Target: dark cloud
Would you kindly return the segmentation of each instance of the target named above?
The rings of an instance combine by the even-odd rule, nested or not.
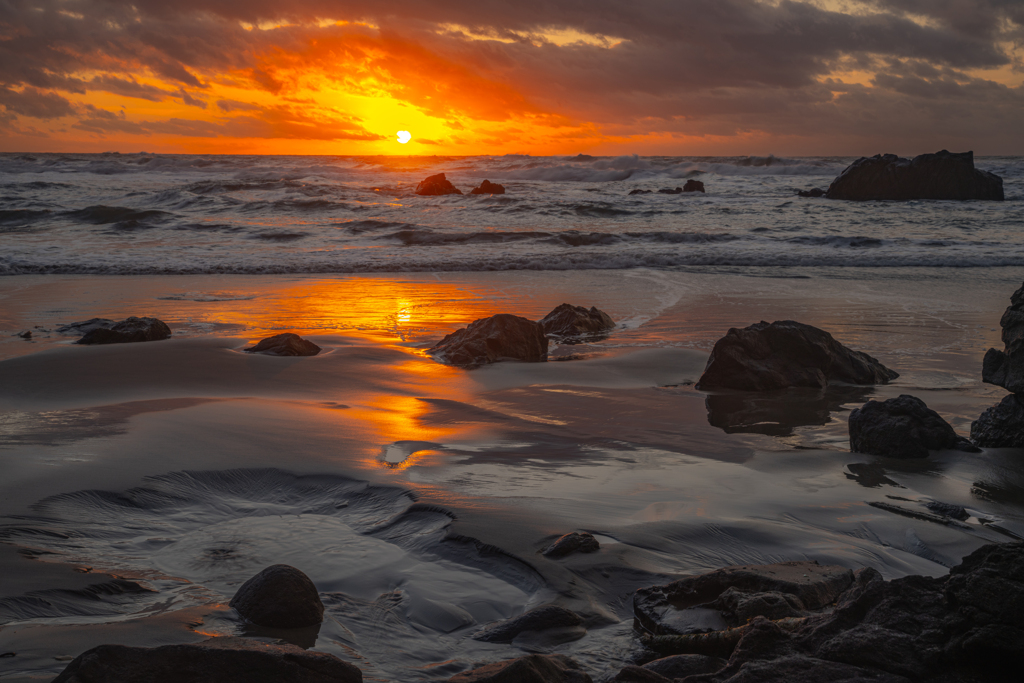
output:
[[[74,113],[74,109],[71,103],[65,98],[57,94],[49,92],[44,92],[28,85],[20,92],[7,88],[0,88],[0,103],[9,112],[32,118],[45,119],[52,119],[70,115]]]

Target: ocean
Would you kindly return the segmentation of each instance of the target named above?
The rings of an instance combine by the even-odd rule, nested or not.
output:
[[[853,158],[685,157],[300,157],[112,154],[0,154],[0,274],[231,274],[604,269],[704,267],[716,268],[863,267],[991,267],[1024,265],[1024,157],[981,157],[975,166],[1003,176],[1006,202],[845,202],[795,196],[798,189],[825,188]],[[417,182],[441,171],[466,195],[427,198],[413,194]],[[656,190],[677,188],[692,178],[705,183],[707,193],[659,194]],[[505,185],[505,195],[468,195],[484,178]],[[629,195],[632,189],[654,190],[653,194]]]

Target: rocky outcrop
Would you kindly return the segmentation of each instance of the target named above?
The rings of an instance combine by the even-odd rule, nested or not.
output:
[[[171,330],[165,323],[155,318],[133,316],[109,326],[98,326],[93,328],[77,341],[77,344],[90,345],[130,343],[162,340],[171,337]]]
[[[218,637],[192,644],[169,645],[151,648],[116,645],[103,645],[90,649],[73,660],[53,683],[236,683],[241,680],[250,683],[362,683],[362,674],[358,668],[328,653],[307,651],[291,644],[273,643],[235,637]]]
[[[312,582],[303,572],[289,565],[277,564],[264,569],[243,584],[228,604],[234,608],[247,620],[260,626],[285,629],[298,628],[319,624],[323,621],[324,607],[316,588]]]
[[[504,643],[511,642],[520,635],[525,632],[547,631],[553,629],[570,629],[576,632],[570,634],[575,639],[585,634],[582,619],[575,613],[565,608],[555,605],[543,605],[516,617],[492,625],[474,634],[473,639],[485,642]]]
[[[872,567],[858,570],[848,588],[816,614],[774,621],[759,615],[740,627],[712,633],[677,636],[642,636],[643,643],[654,651],[671,652],[675,650],[728,658],[727,664],[717,672],[685,680],[689,683],[819,683],[824,680],[905,683],[1008,683],[1019,679],[1019,657],[1024,648],[1024,543],[986,545],[968,556],[945,577],[910,576],[886,582]]]
[[[983,365],[983,381],[1002,387],[1013,393],[1024,393],[1024,284],[1011,297],[1011,304],[1005,311],[1000,321],[1002,332],[1001,336],[1005,350],[989,349],[984,358]]]
[[[503,185],[492,183],[488,180],[485,179],[479,186],[471,190],[471,194],[505,194],[505,189]]]
[[[467,327],[447,335],[427,352],[438,361],[464,368],[471,368],[506,360],[516,360],[526,362],[543,362],[547,360],[548,341],[541,324],[521,317],[509,314],[499,314],[487,318],[476,320]]]
[[[709,630],[716,631],[739,625],[756,616],[776,615],[795,616],[826,607],[853,583],[853,572],[841,566],[823,566],[815,562],[802,561],[763,565],[747,565],[727,567],[707,574],[682,579],[666,585],[640,589],[634,594],[633,609],[636,629],[655,635],[700,633]]]
[[[971,441],[977,445],[992,448],[1024,448],[1024,394],[1009,394],[998,404],[987,409],[971,426]]]
[[[444,173],[440,173],[426,178],[418,184],[415,190],[415,194],[420,195],[442,195],[457,194],[461,196],[462,192],[453,186],[451,182],[447,180]]]
[[[682,191],[685,192],[698,192],[705,193],[705,188],[703,182],[691,179],[684,184]]]
[[[469,671],[458,674],[449,679],[449,683],[592,683],[592,679],[577,662],[563,655],[539,655],[535,654],[520,658],[487,664]]]
[[[742,329],[733,328],[722,338],[717,341],[696,388],[702,390],[733,389],[745,391],[767,391],[792,387],[824,388],[831,382],[863,385],[884,384],[900,376],[867,354],[847,348],[822,329],[793,321],[777,321],[769,324],[763,321]]]
[[[862,157],[849,166],[832,183],[824,196],[830,199],[859,200],[1004,200],[1002,179],[997,175],[974,168],[973,152],[953,153],[943,150],[933,154],[924,154],[909,160],[890,154]]]
[[[1000,386],[1012,392],[998,404],[988,409],[971,425],[971,440],[980,447],[1024,447],[1024,284],[1011,297],[1011,304],[1005,311],[1000,321],[1004,346],[1003,351],[993,348],[989,349],[983,360],[982,377],[984,382]]]
[[[595,552],[600,549],[599,543],[592,534],[585,532],[572,532],[562,536],[544,550],[542,554],[547,557],[557,558],[566,556],[575,552],[584,553],[588,553]]]
[[[293,333],[284,333],[260,340],[256,345],[242,350],[245,352],[276,356],[315,356],[322,350],[319,346]]]
[[[905,395],[883,401],[869,401],[860,408],[852,410],[848,423],[851,451],[895,458],[923,458],[929,456],[929,451],[954,449],[975,452],[979,450],[967,440],[958,436],[952,426],[917,397]]]
[[[607,314],[594,307],[589,310],[581,306],[575,306],[563,303],[554,309],[539,321],[546,335],[557,337],[568,337],[598,334],[615,328],[615,322]]]

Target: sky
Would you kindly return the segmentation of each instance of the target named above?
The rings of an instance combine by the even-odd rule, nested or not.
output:
[[[974,150],[978,155],[1024,154],[1024,0],[275,0],[0,0],[0,152],[122,152],[379,155],[567,154],[716,155],[858,155]],[[413,139],[403,146],[395,135],[408,130]]]

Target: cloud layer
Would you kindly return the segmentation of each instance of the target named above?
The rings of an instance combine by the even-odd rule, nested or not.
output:
[[[1024,4],[1017,0],[778,0],[639,0],[456,1],[208,0],[0,0],[0,150],[134,148],[204,151],[328,151],[332,153],[415,152],[421,138],[432,144],[423,153],[581,152],[858,154],[885,151],[912,153],[947,147],[991,153],[1024,153]],[[399,127],[415,131],[408,149],[395,149],[393,135]]]

